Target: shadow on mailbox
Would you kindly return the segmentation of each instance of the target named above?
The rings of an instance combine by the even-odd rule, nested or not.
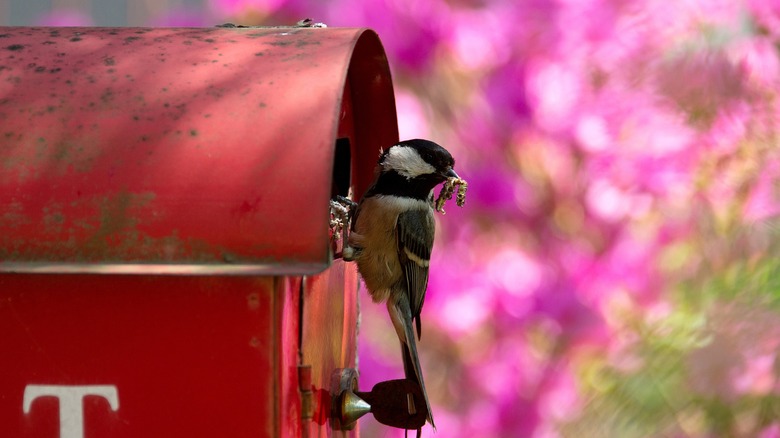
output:
[[[4,361],[0,384],[0,423],[6,436],[64,437],[101,436],[126,437],[216,436],[247,437],[355,435],[336,430],[349,427],[331,419],[333,388],[354,388],[358,282],[355,266],[333,259],[334,244],[329,227],[329,199],[338,194],[359,198],[372,181],[378,150],[399,140],[392,85],[385,54],[376,33],[363,29],[258,28],[164,29],[134,28],[0,28],[0,325]]]

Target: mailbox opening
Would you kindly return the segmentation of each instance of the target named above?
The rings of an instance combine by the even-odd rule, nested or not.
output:
[[[333,169],[331,198],[337,196],[348,196],[351,183],[351,169],[352,165],[351,148],[349,138],[343,137],[337,139],[335,144],[334,161]]]

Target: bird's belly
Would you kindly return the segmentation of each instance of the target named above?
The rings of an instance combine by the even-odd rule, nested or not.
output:
[[[392,251],[380,250],[376,248],[364,248],[357,260],[358,269],[374,302],[386,301],[393,287],[401,280],[402,274],[402,270],[398,259],[398,255],[396,251]],[[393,241],[393,245],[386,245],[385,248],[395,248]]]
[[[403,287],[405,283],[403,271],[399,259],[396,232],[396,224],[400,213],[413,209],[429,209],[432,216],[433,211],[427,202],[418,200],[402,198],[391,196],[379,196],[365,199],[355,227],[355,233],[350,239],[360,250],[356,258],[357,265],[372,298],[375,302],[386,301],[393,291]]]

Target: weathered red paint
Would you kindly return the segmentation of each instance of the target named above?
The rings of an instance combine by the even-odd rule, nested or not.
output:
[[[5,436],[58,437],[59,419],[56,398],[41,398],[34,401],[29,414],[22,416],[22,398],[26,386],[32,384],[80,385],[95,384],[117,385],[120,407],[116,413],[109,411],[104,399],[95,398],[87,405],[85,423],[90,436],[138,437],[143,436],[276,436],[275,399],[269,396],[280,379],[272,335],[280,323],[276,307],[282,308],[272,277],[224,277],[62,276],[0,275],[0,330],[2,334],[3,372],[0,376],[0,420]]]
[[[246,437],[355,436],[331,430],[327,422],[329,378],[335,368],[356,367],[357,274],[353,263],[332,262],[327,202],[335,193],[333,174],[337,137],[350,140],[350,185],[356,199],[368,187],[379,148],[398,141],[391,80],[381,45],[373,32],[360,29],[252,29],[0,28],[0,334],[5,367],[0,379],[0,426],[4,436],[57,437],[59,410],[54,397],[40,397],[23,410],[25,388],[31,385],[115,385],[120,408],[114,411],[106,398],[84,397],[85,435],[122,437],[217,436]],[[310,365],[315,420],[302,422],[297,368],[300,362]]]
[[[325,436],[329,426],[326,416],[330,413],[329,398],[332,394],[323,395],[323,391],[329,391],[331,376],[334,370],[340,368],[356,368],[357,358],[357,299],[358,288],[356,270],[354,264],[337,260],[331,268],[320,274],[306,277],[305,281],[302,326],[303,342],[301,346],[302,360],[308,364],[314,364],[312,368],[312,378],[313,390],[321,396],[316,402],[314,419],[310,427],[321,432],[310,436]],[[344,294],[333,294],[331,290],[344,288]],[[358,434],[356,429],[352,436]]]
[[[342,94],[348,82],[354,92],[359,146],[352,150],[359,163],[397,137],[390,79],[380,44],[373,33],[354,29],[263,29],[5,28],[0,31],[0,261],[0,270],[101,271],[105,269],[190,272],[317,272],[329,264],[327,216],[334,143],[340,124]],[[357,195],[370,183],[372,166],[356,168],[352,179]]]

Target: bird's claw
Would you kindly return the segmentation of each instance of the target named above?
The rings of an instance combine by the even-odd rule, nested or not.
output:
[[[348,235],[350,228],[351,219],[358,204],[346,197],[339,195],[330,200],[330,227],[333,232],[333,236],[336,241],[342,240],[343,244],[343,248],[341,254],[336,253],[336,258],[340,257],[346,261],[353,261],[354,252],[352,248],[348,246]]]
[[[334,232],[334,237],[337,239],[341,238],[340,232],[349,225],[350,213],[348,208],[335,200],[330,200],[330,221],[329,223],[330,227]]]

